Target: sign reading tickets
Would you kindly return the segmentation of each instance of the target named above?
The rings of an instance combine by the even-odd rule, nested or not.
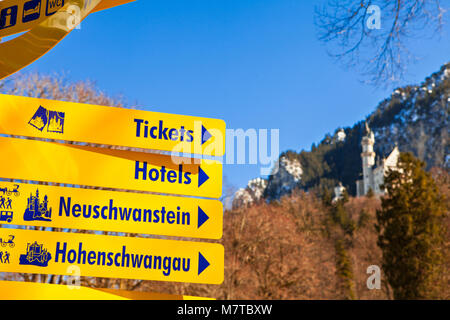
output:
[[[225,123],[221,120],[169,114],[113,107],[109,107],[7,95],[0,95],[0,133],[22,136],[120,146],[168,151],[215,156],[223,156],[225,143]]]
[[[132,279],[213,284],[222,284],[224,277],[224,248],[221,244],[131,237],[125,237],[72,233],[36,231],[0,228],[1,246],[0,250],[3,263],[0,263],[0,272],[12,272],[63,275],[70,275],[69,271],[75,266],[79,266],[80,276],[85,276]]]
[[[194,196],[212,198],[219,198],[222,193],[222,165],[219,161],[182,158],[165,155],[65,144],[24,139],[0,137],[0,178],[52,182],[59,183],[153,192]]]
[[[136,233],[198,238],[218,239],[222,238],[223,216],[223,207],[221,202],[217,200],[212,200],[122,192],[28,184],[0,182],[0,224],[53,227],[61,228]]]

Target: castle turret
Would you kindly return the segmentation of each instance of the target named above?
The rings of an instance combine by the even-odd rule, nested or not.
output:
[[[364,190],[364,194],[367,194],[371,185],[373,185],[373,167],[375,164],[375,153],[373,148],[375,141],[374,134],[369,127],[367,122],[365,123],[366,135],[362,139],[361,146],[362,144],[362,151],[361,155],[362,159],[363,179]]]

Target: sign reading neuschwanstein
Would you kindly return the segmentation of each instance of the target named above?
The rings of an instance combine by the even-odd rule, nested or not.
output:
[[[31,184],[0,182],[0,224],[38,226],[87,230],[92,230],[149,234],[184,237],[218,239],[222,238],[223,216],[223,209],[221,201],[184,197],[164,196],[148,194],[52,186]]]

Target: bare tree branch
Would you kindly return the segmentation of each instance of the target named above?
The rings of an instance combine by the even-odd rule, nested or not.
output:
[[[347,67],[357,68],[368,81],[376,86],[385,85],[402,80],[405,74],[407,65],[413,62],[418,58],[408,49],[408,41],[414,38],[422,38],[440,34],[444,24],[444,15],[446,11],[438,0],[381,0],[376,2],[369,0],[328,0],[325,5],[316,7],[315,14],[315,23],[318,29],[318,39],[329,46],[328,54]],[[380,9],[381,29],[368,28],[368,20],[372,18],[372,14],[367,9],[376,4]]]

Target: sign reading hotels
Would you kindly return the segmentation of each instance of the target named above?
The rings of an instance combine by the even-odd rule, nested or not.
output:
[[[219,161],[174,157],[166,155],[119,150],[30,140],[26,139],[8,138],[0,137],[0,149],[2,153],[0,160],[0,178],[40,181],[89,186],[174,194],[213,198],[219,198],[222,193],[222,165]]]

